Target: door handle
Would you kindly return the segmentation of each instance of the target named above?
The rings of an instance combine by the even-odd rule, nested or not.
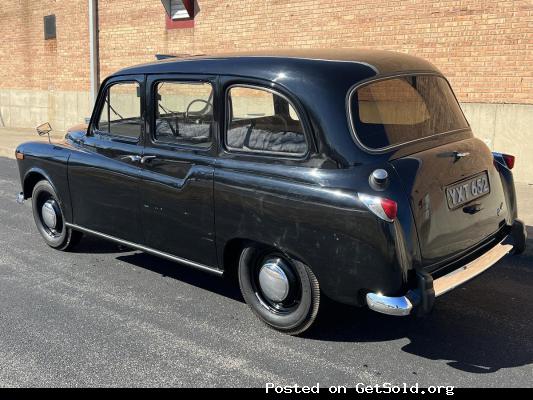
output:
[[[123,160],[128,160],[132,162],[137,162],[142,161],[142,160],[141,156],[137,155],[126,155],[120,158]]]
[[[156,158],[156,156],[155,155],[151,155],[149,156],[143,156],[140,160],[141,164],[144,164],[149,161]]]

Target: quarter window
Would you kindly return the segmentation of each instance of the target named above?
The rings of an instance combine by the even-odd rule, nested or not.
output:
[[[233,86],[228,93],[228,104],[229,112],[226,139],[226,146],[230,149],[253,152],[276,153],[295,155],[303,155],[308,151],[303,127],[295,109],[285,97],[265,89],[237,86]]]
[[[107,88],[104,103],[101,110],[97,125],[97,130],[101,133],[132,139],[138,140],[142,131],[141,103],[139,85],[137,82],[127,82],[123,83],[117,83]]]
[[[187,82],[163,81],[156,84],[156,114],[154,136],[155,140],[172,144],[182,144],[208,147],[211,142],[213,123],[213,90],[211,84],[201,82],[195,83]]]

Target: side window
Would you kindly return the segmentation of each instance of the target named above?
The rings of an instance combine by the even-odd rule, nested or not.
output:
[[[253,152],[276,153],[282,153],[292,155],[303,155],[308,151],[303,127],[297,113],[288,100],[277,94],[265,89],[237,86],[229,88],[228,95],[228,105],[229,111],[226,136],[226,146],[230,149]]]
[[[211,84],[200,82],[196,83],[171,81],[161,81],[156,84],[155,92],[156,96],[156,112],[154,135],[154,139],[163,143],[193,145],[203,147],[209,147],[211,142],[213,123],[213,89]]]
[[[108,87],[105,98],[96,127],[99,132],[111,135],[133,139],[138,139],[142,131],[141,102],[139,86],[138,82],[121,82]]]

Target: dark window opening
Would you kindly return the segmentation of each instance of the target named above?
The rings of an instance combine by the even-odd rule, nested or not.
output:
[[[187,82],[166,81],[157,83],[156,90],[156,111],[154,139],[163,143],[192,145],[202,147],[209,147],[211,143],[212,131],[214,123],[213,110],[213,89],[211,84],[203,82]]]
[[[141,134],[142,130],[141,102],[139,94],[139,84],[135,82],[127,82],[114,84],[107,88],[105,99],[101,110],[96,129],[101,133],[134,140],[138,140]]]
[[[293,155],[303,155],[308,151],[303,127],[296,111],[287,99],[270,91],[256,88],[241,86],[233,86],[228,93],[228,106],[229,110],[228,125],[226,135],[226,145],[229,149],[252,152],[275,153]]]
[[[391,78],[370,83],[359,88],[352,94],[350,108],[353,127],[359,141],[365,146],[372,149],[380,149],[395,146],[422,139],[435,135],[468,128],[468,124],[448,83],[444,78],[433,75],[415,75]]]

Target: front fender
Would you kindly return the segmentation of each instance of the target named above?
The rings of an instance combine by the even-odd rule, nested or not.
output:
[[[18,146],[16,152],[24,155],[23,159],[17,159],[20,177],[23,191],[25,199],[30,198],[34,187],[37,182],[43,179],[48,180],[59,197],[59,201],[64,213],[66,220],[70,222],[72,219],[72,214],[69,185],[68,182],[68,162],[71,153],[70,149],[58,144],[52,144],[41,142],[27,142]]]

